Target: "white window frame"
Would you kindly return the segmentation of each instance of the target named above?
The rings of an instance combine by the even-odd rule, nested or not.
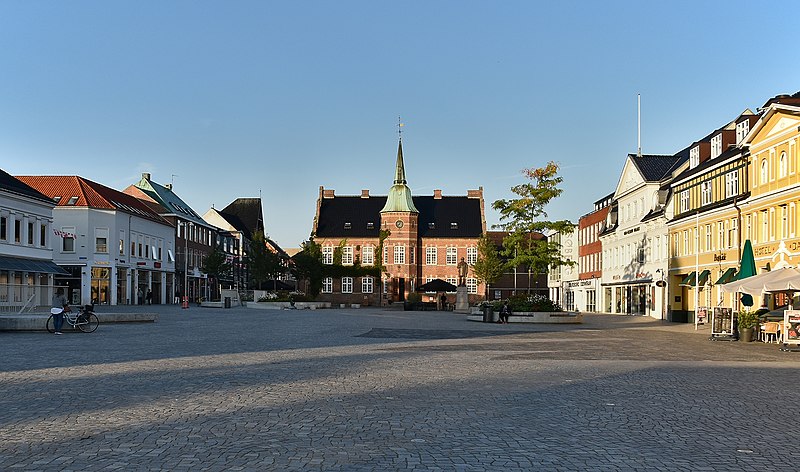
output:
[[[680,191],[680,212],[682,213],[688,211],[689,211],[690,195],[688,188],[687,190]]]
[[[701,205],[707,205],[713,202],[713,187],[711,181],[705,181],[701,183]]]
[[[739,194],[739,188],[738,171],[733,171],[726,173],[725,177],[726,193],[726,198],[732,197]]]
[[[71,254],[76,252],[75,247],[76,242],[76,238],[72,237],[65,237],[64,233],[72,234],[74,235],[76,231],[75,227],[61,227],[62,235],[61,253],[67,253]],[[67,250],[67,241],[71,241],[72,248]]]
[[[322,263],[325,265],[333,265],[333,258],[334,250],[333,246],[323,246],[322,251]],[[330,291],[325,293],[331,293]]]
[[[760,166],[760,184],[767,184],[769,177],[769,166],[767,158],[762,158]]]
[[[426,265],[437,265],[438,255],[438,248],[434,246],[427,246],[426,249]]]
[[[374,281],[373,277],[369,276],[364,276],[366,277],[362,277],[362,293],[366,293],[370,294],[373,293]]]
[[[342,249],[342,265],[353,265],[354,258],[353,253],[354,248],[351,246],[343,246]]]
[[[789,236],[789,217],[788,206],[785,204],[781,206],[781,229],[780,231],[782,239],[787,239]]]
[[[718,134],[711,138],[711,159],[718,157],[722,152],[722,134]]]
[[[477,294],[477,280],[474,278],[466,278],[465,282],[467,289],[468,294]]]
[[[324,293],[333,293],[333,281],[332,277],[324,277],[322,283],[322,287],[321,292]]]
[[[788,174],[787,155],[785,151],[783,151],[780,156],[779,159],[779,178],[783,178],[787,176]]]
[[[362,246],[362,265],[374,265],[374,246],[370,245]]]
[[[477,258],[478,254],[477,247],[473,246],[468,246],[467,249],[466,256],[466,260],[467,264],[472,265],[473,265],[477,262]]]
[[[346,276],[341,278],[341,293],[353,293],[353,278],[348,276]]]
[[[455,286],[456,284],[457,286],[457,279],[452,277],[449,277],[445,280],[449,283],[450,283]],[[453,292],[448,292],[451,293],[455,293]]]
[[[446,265],[453,266],[457,265],[458,262],[457,247],[453,246],[449,246],[446,250]]]
[[[700,162],[699,150],[699,146],[696,146],[690,149],[690,168],[694,168],[698,166]]]
[[[405,246],[400,244],[394,246],[394,264],[405,264]]]

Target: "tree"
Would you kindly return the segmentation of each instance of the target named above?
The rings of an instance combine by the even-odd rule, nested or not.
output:
[[[215,249],[206,257],[203,265],[201,268],[202,272],[206,273],[209,277],[217,281],[217,285],[219,286],[219,282],[220,276],[228,274],[231,270],[233,266],[227,262],[225,254],[217,248],[213,248]]]
[[[479,239],[477,249],[478,253],[476,261],[471,268],[479,283],[485,283],[485,299],[488,299],[489,284],[493,283],[503,275],[504,265],[499,256],[496,245],[485,232]]]
[[[503,254],[508,260],[508,266],[526,266],[539,273],[545,272],[548,268],[576,264],[572,261],[562,259],[560,244],[554,241],[549,241],[535,237],[535,233],[548,234],[555,232],[569,234],[574,231],[575,225],[568,220],[548,221],[545,206],[564,191],[557,186],[564,180],[558,174],[559,165],[551,161],[545,167],[524,169],[522,172],[530,182],[514,186],[510,190],[520,198],[496,200],[492,207],[500,212],[501,225],[494,225],[510,233],[503,240]]]
[[[323,273],[322,258],[321,247],[314,241],[312,236],[308,241],[302,242],[301,251],[293,256],[293,265],[292,272],[297,280],[306,280],[308,285],[306,291],[309,296],[315,297],[320,293],[322,285]]]
[[[253,239],[250,244],[246,259],[251,278],[254,283],[254,287],[260,287],[265,281],[277,278],[285,269],[284,261],[280,254],[268,247],[264,233],[260,231],[253,233]]]

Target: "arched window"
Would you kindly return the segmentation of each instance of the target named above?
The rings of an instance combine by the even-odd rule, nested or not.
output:
[[[760,176],[760,183],[762,184],[766,184],[768,180],[768,162],[766,158],[764,158],[761,163]]]
[[[786,177],[787,173],[787,165],[786,152],[782,152],[779,159],[779,177]]]

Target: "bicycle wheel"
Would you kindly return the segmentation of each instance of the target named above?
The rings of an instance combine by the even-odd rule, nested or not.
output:
[[[95,331],[99,325],[99,320],[97,316],[93,313],[89,313],[82,316],[81,321],[78,325],[78,327],[82,332],[86,333],[90,333]]]
[[[54,316],[51,314],[47,320],[46,323],[46,327],[47,331],[51,334],[55,332],[54,323]]]

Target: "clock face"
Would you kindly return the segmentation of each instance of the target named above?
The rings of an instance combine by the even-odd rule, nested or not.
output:
[[[395,223],[396,227],[398,228],[402,228],[404,224],[402,220],[397,220]]]

